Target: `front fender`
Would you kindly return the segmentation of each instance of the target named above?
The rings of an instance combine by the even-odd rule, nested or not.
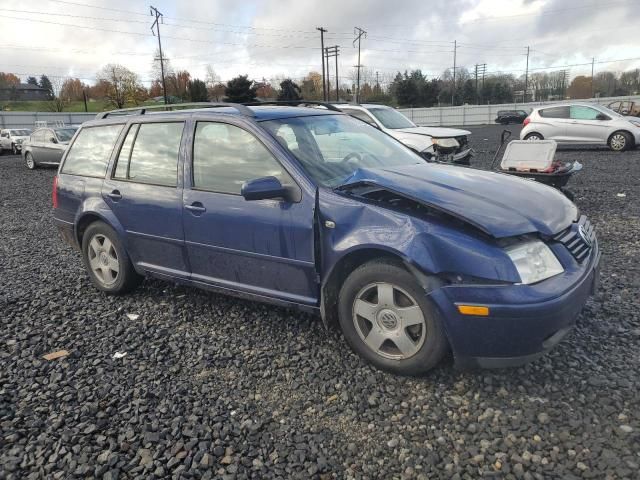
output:
[[[397,256],[426,275],[456,274],[502,282],[519,282],[519,276],[512,262],[503,250],[487,236],[456,220],[447,221],[435,215],[432,219],[420,218],[339,195],[333,192],[326,192],[320,199],[320,214],[322,218],[322,277],[327,278],[335,266],[343,257],[361,249],[374,249]],[[332,221],[336,227],[327,229],[324,219]]]

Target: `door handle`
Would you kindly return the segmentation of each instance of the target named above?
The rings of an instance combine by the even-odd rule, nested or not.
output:
[[[184,206],[185,208],[193,213],[202,213],[206,212],[206,208],[199,202],[195,202],[190,205],[186,205]]]
[[[107,196],[111,198],[112,200],[117,201],[121,199],[122,197],[122,196],[118,190],[113,190],[113,191],[107,194]]]

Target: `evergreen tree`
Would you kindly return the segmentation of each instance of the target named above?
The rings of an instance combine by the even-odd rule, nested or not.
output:
[[[51,82],[47,76],[43,74],[40,79],[39,86],[44,89],[48,91],[49,98],[54,98],[55,96],[53,89],[53,86]]]
[[[280,92],[277,98],[278,101],[296,101],[302,99],[300,87],[294,82],[290,79],[286,79],[280,83]]]
[[[38,81],[36,77],[30,76],[29,76],[26,83],[31,85],[38,86]]]
[[[208,94],[205,82],[199,79],[195,79],[188,82],[188,90],[190,101],[195,102],[204,102],[208,101]]]
[[[226,97],[223,101],[237,103],[247,103],[256,101],[256,91],[257,89],[253,81],[248,79],[248,75],[241,75],[230,80],[227,84],[225,90]]]

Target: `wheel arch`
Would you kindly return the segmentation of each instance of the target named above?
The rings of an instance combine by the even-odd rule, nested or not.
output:
[[[75,221],[75,228],[74,235],[80,251],[82,247],[82,238],[87,228],[93,223],[97,221],[101,221],[105,223],[115,230],[126,249],[126,243],[125,230],[112,212],[107,210],[108,214],[94,210],[83,210],[78,216]]]
[[[415,277],[417,282],[427,291],[437,288],[440,284],[440,280],[436,277],[424,273],[419,269],[402,253],[389,249],[373,247],[361,247],[345,252],[335,263],[323,281],[321,287],[320,310],[322,319],[326,328],[331,328],[338,324],[338,312],[337,303],[341,285],[351,272],[362,265],[373,260],[387,260],[395,263],[405,269]]]
[[[622,129],[617,129],[610,134],[607,139],[607,146],[610,146],[610,143],[611,139],[615,134],[622,133],[626,134],[631,142],[629,146],[624,149],[633,148],[635,147],[635,138],[633,134],[628,130]]]

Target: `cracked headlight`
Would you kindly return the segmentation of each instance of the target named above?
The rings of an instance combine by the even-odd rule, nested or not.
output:
[[[551,277],[565,271],[556,257],[546,244],[538,240],[533,240],[511,246],[505,249],[506,253],[510,257],[516,268],[523,284],[532,284]]]
[[[459,142],[454,138],[432,138],[432,142],[433,144],[443,148],[458,148],[459,146]]]

